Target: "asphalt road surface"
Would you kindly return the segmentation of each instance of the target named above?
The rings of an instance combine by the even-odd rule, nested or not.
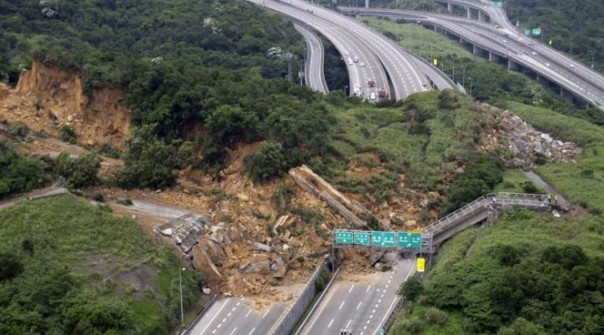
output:
[[[284,303],[274,303],[268,309],[261,311],[257,311],[248,307],[243,299],[239,298],[225,298],[216,301],[204,315],[189,330],[188,335],[267,335],[277,322],[288,306]]]
[[[392,270],[384,272],[375,272],[367,281],[351,282],[336,280],[312,315],[299,333],[303,335],[330,334],[340,334],[340,329],[350,329],[354,335],[369,335],[378,334],[381,328],[400,297],[396,294],[399,286],[415,272],[415,259],[399,259]]]

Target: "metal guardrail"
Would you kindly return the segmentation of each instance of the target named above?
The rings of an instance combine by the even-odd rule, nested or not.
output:
[[[180,333],[182,335],[186,335],[190,334],[191,329],[193,325],[197,324],[199,321],[203,316],[215,302],[218,299],[219,295],[215,294],[212,298],[209,303],[205,305],[203,309],[199,312],[195,318],[189,325],[189,326]]]
[[[496,194],[489,194],[478,198],[470,203],[447,215],[424,229],[423,233],[427,235],[436,235],[446,230],[450,227],[458,224],[466,218],[483,210],[490,204],[502,206],[517,206],[531,208],[544,206],[546,201],[552,196],[540,194],[513,193],[505,192],[501,192]]]
[[[331,279],[328,283],[323,290],[321,294],[309,312],[306,317],[300,325],[295,334],[296,335],[300,334],[301,331],[312,315],[314,311],[321,302],[323,298],[328,291],[332,284],[334,282],[342,267],[340,265],[333,275]]]

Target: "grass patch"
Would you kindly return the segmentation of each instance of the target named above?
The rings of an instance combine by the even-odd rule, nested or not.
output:
[[[139,334],[166,333],[175,322],[179,311],[178,290],[178,269],[183,265],[167,248],[154,246],[146,237],[138,225],[130,219],[117,217],[88,204],[71,195],[65,195],[38,201],[22,201],[14,206],[0,211],[0,253],[11,254],[23,264],[23,272],[9,282],[0,280],[0,333],[26,333],[34,326],[42,333],[69,333],[74,326],[71,317],[78,315],[78,320],[89,319],[89,323],[76,325],[85,333],[93,333],[101,327],[114,330],[121,334]],[[203,280],[203,275],[186,270],[183,274],[183,290],[186,307],[199,297],[198,283]],[[94,314],[95,308],[110,309],[107,315]]]

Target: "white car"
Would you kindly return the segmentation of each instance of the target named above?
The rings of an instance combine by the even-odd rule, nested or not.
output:
[[[534,51],[532,51],[532,55],[536,55],[538,54]]]
[[[361,67],[365,67],[365,63],[364,62],[360,62],[359,65]]]
[[[546,63],[544,64],[548,67],[550,67],[550,63]]]
[[[575,65],[574,64],[570,64],[571,69],[572,68],[575,68]]]
[[[375,92],[371,92],[370,96],[370,100],[373,101],[377,100],[376,99],[376,94]]]
[[[359,62],[359,58],[355,56],[353,60],[354,60],[355,63],[358,63]]]

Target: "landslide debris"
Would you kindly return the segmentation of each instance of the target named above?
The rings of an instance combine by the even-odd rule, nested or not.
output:
[[[174,251],[190,260],[192,266],[206,274],[210,283],[226,295],[251,297],[253,307],[262,308],[272,301],[286,301],[294,296],[296,287],[305,282],[331,247],[330,234],[335,228],[351,228],[350,223],[325,202],[298,186],[292,177],[257,185],[242,172],[245,157],[256,150],[261,143],[250,143],[229,150],[229,165],[223,170],[219,182],[200,170],[188,169],[179,172],[178,186],[168,190],[124,190],[116,188],[98,187],[93,190],[104,195],[116,213],[134,217],[150,239],[173,246]],[[57,154],[65,150],[74,155],[80,155],[103,143],[123,149],[123,141],[129,132],[129,112],[117,103],[122,93],[118,90],[95,90],[89,99],[82,92],[81,81],[77,75],[35,62],[31,70],[23,72],[15,90],[0,83],[0,121],[25,123],[35,134],[47,134],[19,144],[19,150],[30,155]],[[438,217],[438,212],[429,205],[442,200],[443,196],[436,192],[421,192],[408,187],[403,173],[398,175],[397,186],[404,193],[378,203],[370,202],[361,194],[344,192],[322,182],[322,178],[302,168],[292,170],[320,193],[326,194],[342,203],[359,218],[366,220],[366,212],[374,213],[379,224],[394,229],[414,230]],[[558,141],[546,134],[539,132],[511,112],[484,105],[480,108],[492,127],[486,128],[480,138],[480,147],[487,152],[502,150],[507,153],[503,158],[518,166],[532,166],[539,153],[552,160],[572,160],[580,148],[571,143]],[[178,227],[165,226],[182,215],[160,215],[169,209],[205,216],[207,222],[196,237],[198,243],[186,243],[186,249],[168,230],[175,234]],[[352,178],[368,178],[385,172],[378,153],[368,151],[347,162],[343,175]],[[369,252],[348,250],[337,252],[349,260],[342,274],[348,278],[367,279],[362,273],[372,273]],[[58,140],[60,126],[69,126],[75,131],[78,145],[71,145]],[[125,199],[156,204],[145,208],[120,204]],[[111,166],[119,166],[121,161],[104,158],[105,174]],[[373,162],[373,167],[361,162],[361,158]],[[420,218],[420,213],[428,213],[429,217]]]

